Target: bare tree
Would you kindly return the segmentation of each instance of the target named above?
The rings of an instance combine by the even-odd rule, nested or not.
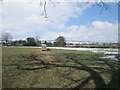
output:
[[[6,43],[10,42],[12,39],[13,38],[11,34],[6,32],[2,32],[2,41],[4,41]]]
[[[35,36],[35,40],[38,47],[39,46],[41,45],[40,37],[39,36]]]

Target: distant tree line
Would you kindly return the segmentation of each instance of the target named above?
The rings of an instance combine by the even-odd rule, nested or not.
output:
[[[54,42],[51,42],[40,40],[40,37],[39,36],[33,37],[28,37],[24,40],[18,40],[12,41],[12,37],[13,38],[11,34],[10,33],[4,32],[3,34],[2,32],[1,42],[0,42],[2,45],[3,46],[42,46],[42,44],[44,44],[48,47],[74,47],[89,48],[118,48],[119,45],[116,43],[107,43],[99,44],[99,42],[98,42],[91,44],[81,44],[77,43],[77,44],[70,43],[66,43],[65,37],[64,36],[60,36],[56,38]]]
[[[61,47],[66,45],[65,37],[61,36],[57,37],[55,41],[56,42],[50,43],[52,42],[42,41],[41,41],[39,36],[33,37],[28,37],[24,40],[18,40],[12,41],[12,37],[13,38],[11,34],[6,32],[2,33],[1,41],[2,45],[3,46],[41,46],[43,44],[47,44],[45,45],[49,47],[54,46],[59,47],[60,46]]]

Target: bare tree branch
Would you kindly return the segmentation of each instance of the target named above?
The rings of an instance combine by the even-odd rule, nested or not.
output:
[[[48,19],[47,6],[47,2],[48,1],[44,0],[43,9],[43,13],[40,15],[44,15],[44,16],[46,20],[47,21],[54,22],[52,20]],[[53,5],[55,8],[55,3],[51,0],[49,0]],[[40,2],[40,6],[42,6],[42,2]]]
[[[44,10],[45,18],[49,18],[48,17],[46,9],[46,2],[47,4],[46,0],[44,0]]]
[[[104,10],[109,11],[111,14],[110,6],[103,0],[95,0],[95,4],[93,6],[97,5],[97,6],[101,8],[100,13],[100,15],[103,11]]]
[[[53,5],[55,8],[55,3],[51,0],[50,1]]]

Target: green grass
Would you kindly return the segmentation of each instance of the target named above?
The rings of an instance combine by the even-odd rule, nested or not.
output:
[[[3,48],[2,51],[2,60],[3,58],[2,64],[3,78],[2,76],[3,84],[3,88],[17,88],[15,87],[22,88],[90,88],[109,87],[118,87],[116,82],[114,81],[117,81],[117,75],[116,73],[118,69],[119,64],[118,61],[113,61],[102,59],[99,58],[104,54],[100,53],[94,53],[87,51],[81,51],[61,50],[41,51],[41,49],[29,48],[19,48],[15,47],[17,48]],[[116,75],[116,79],[115,77],[113,81],[113,75]]]

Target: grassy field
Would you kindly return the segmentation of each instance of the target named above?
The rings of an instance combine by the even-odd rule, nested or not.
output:
[[[114,87],[114,88],[118,87],[118,69],[119,63],[120,62],[111,60],[105,59],[100,59],[100,57],[104,55],[101,53],[95,53],[87,51],[79,51],[61,50],[41,51],[41,49],[29,48],[3,48],[2,51],[2,62],[3,78],[2,76],[3,84],[3,88],[110,88]]]

